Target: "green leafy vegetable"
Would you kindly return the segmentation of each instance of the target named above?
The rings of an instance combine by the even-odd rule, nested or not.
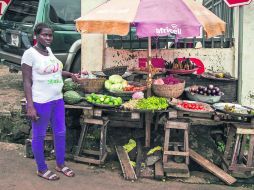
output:
[[[167,108],[168,107],[168,103],[166,98],[151,96],[153,97],[149,97],[146,99],[140,99],[137,104],[137,109],[148,110],[162,110]]]

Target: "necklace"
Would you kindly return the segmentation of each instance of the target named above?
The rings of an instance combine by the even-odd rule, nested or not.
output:
[[[45,50],[40,48],[36,46],[34,46],[36,50],[37,49],[39,51],[46,53],[48,53],[48,50],[46,48]]]

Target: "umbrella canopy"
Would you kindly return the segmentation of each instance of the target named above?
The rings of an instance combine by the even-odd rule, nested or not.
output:
[[[110,0],[94,9],[84,16],[77,19],[76,22],[76,27],[78,31],[89,33],[98,33],[118,35],[124,36],[128,34],[130,28],[130,24],[135,24],[138,38],[139,37],[164,36],[173,35],[177,38],[181,38],[199,36],[202,26],[208,38],[219,35],[224,34],[226,23],[219,18],[207,9],[201,5],[192,0]]]

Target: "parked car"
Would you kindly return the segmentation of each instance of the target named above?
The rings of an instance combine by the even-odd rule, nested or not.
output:
[[[12,0],[11,2],[5,10],[0,21],[0,59],[3,59],[3,63],[9,66],[11,71],[16,71],[21,69],[21,57],[24,51],[36,43],[36,39],[33,31],[36,24],[40,22],[44,22],[50,25],[54,31],[54,39],[51,48],[56,57],[62,61],[64,65],[64,70],[75,72],[80,71],[81,55],[81,36],[76,30],[74,20],[81,16],[81,0],[71,0],[73,1],[65,0]]]

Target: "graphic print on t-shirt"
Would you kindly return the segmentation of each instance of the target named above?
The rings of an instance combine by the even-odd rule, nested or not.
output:
[[[48,62],[46,62],[44,66],[43,73],[46,74],[55,73],[61,70],[62,70],[63,66],[63,65],[60,61],[55,58],[51,57]]]

